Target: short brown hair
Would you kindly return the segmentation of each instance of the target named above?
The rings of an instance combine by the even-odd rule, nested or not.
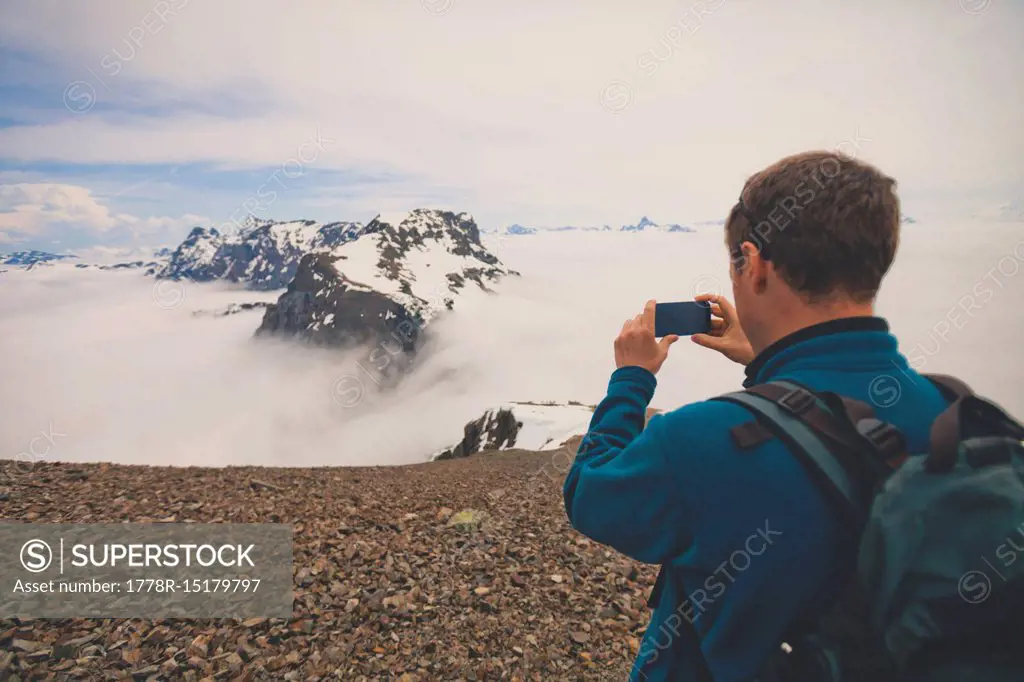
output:
[[[784,158],[749,178],[726,222],[726,241],[735,262],[742,258],[740,248],[743,242],[752,242],[766,259],[771,261],[788,285],[812,301],[840,293],[862,303],[873,299],[894,259],[899,239],[900,210],[895,181],[872,166],[841,153],[821,151],[803,153]]]

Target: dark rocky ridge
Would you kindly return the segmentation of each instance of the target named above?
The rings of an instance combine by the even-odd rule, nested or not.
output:
[[[435,461],[467,457],[482,451],[502,450],[514,447],[519,430],[522,426],[510,409],[499,409],[489,411],[477,419],[465,424],[463,440],[454,447],[443,451],[434,457]]]
[[[300,262],[296,275],[276,304],[268,304],[261,324],[256,332],[256,336],[275,335],[293,337],[317,345],[342,347],[372,343],[381,339],[393,339],[392,349],[398,344],[401,353],[412,353],[416,348],[421,321],[401,304],[382,294],[350,287],[350,282],[334,268],[335,257],[325,252],[305,255]]]
[[[139,269],[145,268],[145,275],[151,275],[155,274],[165,265],[158,261],[140,261],[125,262],[110,264],[86,264],[80,263],[74,265],[78,269],[95,269],[109,271]]]
[[[223,317],[240,313],[252,310],[265,309],[272,304],[265,302],[258,302],[234,303],[229,305],[221,309],[213,310],[199,310],[193,311],[192,315],[198,317]]]

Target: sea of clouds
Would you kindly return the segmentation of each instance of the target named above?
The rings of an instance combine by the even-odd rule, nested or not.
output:
[[[279,292],[258,293],[218,284],[190,284],[170,290],[135,271],[100,271],[61,266],[0,273],[0,459],[103,461],[163,465],[356,465],[417,463],[460,439],[463,425],[489,407],[509,401],[600,401],[613,367],[612,342],[624,320],[638,313],[646,299],[685,300],[702,291],[728,293],[727,260],[720,227],[706,227],[693,234],[560,233],[488,239],[491,250],[523,276],[503,281],[496,295],[470,297],[429,327],[431,341],[415,367],[393,391],[376,393],[365,351],[340,352],[251,338],[262,317],[260,310],[224,317],[193,316],[193,311],[222,308],[232,302],[273,301]],[[1024,224],[919,225],[905,225],[900,252],[879,299],[879,313],[888,318],[913,366],[923,371],[954,373],[1020,417],[1024,417]],[[743,378],[742,368],[684,339],[675,345],[661,373],[653,407],[668,408],[735,389]],[[881,379],[879,400],[892,400],[892,384]]]

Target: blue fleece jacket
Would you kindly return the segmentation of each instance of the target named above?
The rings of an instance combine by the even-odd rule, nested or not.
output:
[[[752,681],[766,656],[778,647],[790,622],[832,599],[850,573],[850,541],[842,538],[836,516],[800,464],[776,438],[744,451],[734,446],[729,429],[753,418],[743,407],[719,401],[698,402],[652,417],[644,429],[646,408],[656,389],[655,375],[639,367],[622,367],[612,374],[607,395],[597,408],[564,484],[564,501],[570,521],[578,531],[637,560],[663,566],[663,576],[651,597],[654,611],[629,679],[647,682],[696,680],[696,639],[688,639],[682,626],[692,622],[715,682]],[[819,391],[829,391],[874,404],[878,416],[902,429],[912,453],[926,450],[930,423],[947,404],[935,387],[909,367],[886,323],[877,317],[828,322],[799,331],[762,352],[748,370],[746,385],[788,378]]]

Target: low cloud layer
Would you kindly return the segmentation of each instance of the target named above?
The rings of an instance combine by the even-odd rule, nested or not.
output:
[[[430,327],[431,341],[415,368],[394,391],[379,395],[360,365],[368,367],[366,351],[343,353],[252,339],[260,312],[217,318],[192,316],[191,311],[277,297],[213,285],[155,284],[136,272],[81,271],[66,266],[0,273],[0,378],[0,458],[13,458],[30,450],[44,459],[106,461],[168,465],[363,465],[419,462],[460,438],[463,424],[495,404],[513,400],[600,400],[613,367],[612,341],[625,319],[637,313],[646,299],[687,300],[697,291],[723,291],[728,285],[720,228],[710,227],[692,235],[558,234],[506,238],[490,245],[502,260],[523,273],[505,282],[496,296],[476,298]],[[1024,226],[1008,223],[969,233],[957,227],[906,226],[898,262],[883,288],[879,312],[889,318],[905,352],[924,370],[957,374],[1019,415],[1024,413],[1024,369],[1017,360],[1024,323],[1018,312],[1024,307]],[[743,369],[682,339],[661,372],[654,405],[665,409],[737,388]],[[337,399],[336,382],[345,377],[359,377],[365,393],[347,408]],[[974,295],[974,308],[963,313],[963,296]]]

